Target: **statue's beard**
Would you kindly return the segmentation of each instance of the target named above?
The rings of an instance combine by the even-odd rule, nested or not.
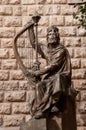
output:
[[[48,38],[47,40],[49,45],[50,44],[57,43],[58,39],[57,41],[57,38]]]

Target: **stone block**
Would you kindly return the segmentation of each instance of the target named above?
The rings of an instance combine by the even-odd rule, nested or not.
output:
[[[7,103],[0,103],[0,114],[10,114],[11,112],[11,104]]]
[[[86,36],[86,30],[83,28],[79,28],[77,31],[78,36]]]
[[[75,69],[79,69],[81,67],[81,63],[80,59],[71,59],[72,68]]]
[[[68,0],[68,4],[73,4],[82,3],[82,1],[82,0]],[[85,0],[83,0],[83,2],[85,2]]]
[[[61,14],[68,15],[73,15],[73,13],[77,14],[78,11],[76,7],[75,9],[73,6],[66,5],[62,5],[64,6],[61,6]]]
[[[46,121],[46,119],[41,119],[37,120],[33,119],[25,123],[21,123],[20,126],[20,130],[47,130]]]
[[[63,36],[75,36],[76,34],[76,28],[74,27],[61,27],[59,31],[60,31],[60,35]]]
[[[86,37],[82,37],[81,40],[82,46],[85,47],[86,47]]]
[[[54,0],[54,3],[57,4],[66,4],[67,2],[67,0]]]
[[[22,0],[22,4],[26,5],[31,4],[35,4],[35,0]]]
[[[23,14],[21,13],[25,10],[22,11],[22,10],[21,6],[17,6],[15,7],[14,5],[13,10],[13,15],[16,16],[21,16]]]
[[[76,79],[77,80],[73,80],[73,86],[77,89],[81,90],[85,89],[86,85],[86,80],[84,79],[82,80],[81,78],[80,80]]]
[[[86,68],[86,59],[82,58],[81,61],[81,68]]]
[[[30,90],[30,85],[28,81],[20,81],[19,84],[19,90]]]
[[[10,39],[4,38],[2,38],[1,41],[1,47],[4,48],[9,48],[13,46],[13,39],[8,38]]]
[[[49,26],[49,17],[42,17],[39,22],[39,25],[44,26]]]
[[[53,15],[50,17],[50,24],[52,25],[63,26],[64,24],[64,18],[65,17],[61,16],[57,15],[59,16]]]
[[[3,28],[1,28],[0,31],[0,38],[13,38],[14,36],[14,28],[10,27],[9,28],[5,27]]]
[[[55,15],[60,14],[60,6],[56,5],[54,5],[54,7],[51,5],[47,5],[45,6],[44,7],[44,14],[47,15],[51,15],[49,14]]]
[[[81,38],[75,37],[77,38],[73,37],[68,37],[63,39],[64,41],[64,45],[67,47],[80,47],[81,45]]]
[[[7,59],[9,56],[9,51],[8,50],[3,48],[4,49],[0,49],[0,58]]]
[[[77,58],[81,58],[82,56],[81,52],[81,48],[78,48],[74,49],[74,57]]]
[[[11,91],[13,92],[9,91],[11,92],[6,92],[5,95],[5,100],[8,101],[12,102],[21,101],[25,101],[26,95],[25,91],[20,91],[22,92],[18,91]]]
[[[74,70],[73,68],[72,73],[72,78],[75,79],[85,79],[86,77],[86,73],[84,69],[78,69]]]
[[[13,114],[28,114],[29,112],[29,108],[30,110],[29,105],[28,103],[13,103],[12,108]]]
[[[20,123],[25,121],[25,116],[23,115],[5,115],[3,119],[3,126],[19,126]]]
[[[22,80],[24,77],[23,72],[20,70],[12,70],[14,71],[10,71],[10,76],[12,80]]]
[[[16,16],[12,17],[5,17],[4,20],[4,26],[7,27],[17,27],[22,26],[22,18],[20,17],[16,17],[18,16],[14,17]]]
[[[15,4],[16,5],[21,3],[21,0],[9,0],[9,4],[13,4],[14,5]]]
[[[0,88],[0,90],[3,90],[4,88],[5,91],[18,90],[19,90],[19,82],[17,81],[9,81],[11,82],[7,81],[4,81],[4,84],[1,85],[4,86]],[[2,88],[3,89],[1,89],[1,88]]]
[[[77,115],[77,126],[86,126],[86,115]]]
[[[4,6],[0,6],[0,15],[12,15],[12,7]]]
[[[8,69],[16,69],[17,68],[16,61],[17,60],[11,59],[9,60],[3,60],[2,63],[2,69],[5,69],[3,70]]]
[[[9,77],[9,73],[6,69],[6,71],[4,70],[0,70],[0,80],[8,80]]]

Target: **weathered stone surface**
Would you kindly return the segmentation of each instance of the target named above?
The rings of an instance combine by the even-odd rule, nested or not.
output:
[[[10,27],[9,28],[5,27],[3,28],[1,28],[0,31],[0,38],[13,38],[14,34],[14,28]]]
[[[62,39],[64,40],[64,45],[67,47],[80,47],[81,45],[81,38],[73,37],[70,38],[70,37]]]
[[[25,77],[24,76],[21,70],[15,70],[10,72],[10,76],[12,80],[21,80]]]
[[[71,59],[72,68],[75,69],[76,69],[80,68],[81,64],[81,63],[80,59]]]
[[[30,4],[35,4],[35,0],[29,0],[31,1],[26,0],[22,0],[22,4],[27,4],[25,5]]]
[[[65,5],[63,6],[61,6],[61,14],[68,15],[72,15],[70,14],[76,13],[76,15],[78,11],[77,8],[72,7],[74,6]]]
[[[82,0],[68,0],[69,5],[70,4],[73,4],[82,3],[82,1]],[[85,0],[83,0],[83,2],[85,2]]]
[[[27,129],[33,130],[37,130],[35,129],[39,130],[41,129],[42,130],[47,130],[46,125],[46,119],[42,119],[36,120],[33,119],[25,123],[21,123],[20,126],[20,130],[29,130]],[[40,124],[40,125],[39,126],[39,124]]]
[[[81,28],[77,30],[78,35],[81,36],[86,36],[86,31],[83,27],[83,29]]]
[[[49,26],[49,17],[42,17],[44,18],[39,21],[39,25],[44,26]]]
[[[21,16],[22,14],[22,10],[21,6],[15,6],[17,7],[13,7],[13,15],[17,16]]]
[[[86,126],[86,115],[77,115],[77,125],[80,126]]]
[[[22,19],[23,18],[19,17],[15,16],[17,17],[5,17],[4,20],[4,26],[9,27],[17,27],[22,26]]]
[[[7,59],[9,55],[9,51],[6,49],[0,49],[0,58]]]
[[[2,69],[16,69],[17,67],[16,62],[17,61],[13,59],[9,60],[11,59],[7,60],[3,60],[2,63]]]
[[[19,90],[30,90],[30,86],[31,87],[28,81],[20,81],[19,84]]]
[[[6,38],[7,39],[3,38],[1,40],[1,47],[4,48],[8,48],[12,47],[13,41],[13,39],[8,38],[10,39]]]
[[[53,16],[53,14],[50,18],[50,24],[52,25],[56,25],[57,22],[57,26],[61,26],[64,25],[64,17],[62,16],[55,16],[57,15]]]
[[[1,86],[0,89],[1,90],[9,91],[14,90],[19,90],[19,82],[17,81],[9,81],[11,82],[7,81],[3,81],[5,82],[1,84],[3,85],[0,85]]]
[[[0,15],[11,15],[12,13],[12,7],[4,6],[0,6]]]
[[[77,89],[81,90],[85,89],[86,85],[86,80],[85,79],[81,80],[83,79],[79,80],[75,79],[77,80],[73,80],[73,84],[75,84],[73,86]]]
[[[82,58],[84,59],[81,59],[81,66],[82,68],[86,68],[86,59]]]
[[[3,121],[4,119],[3,124],[5,126],[19,126],[20,122],[23,122],[25,120],[25,116],[21,115],[6,115],[5,117],[4,115]]]
[[[13,102],[16,101],[14,102],[19,101],[25,101],[25,93],[26,95],[25,91],[15,91],[13,92],[6,92],[5,95],[5,100],[8,101]]]
[[[6,69],[6,71],[4,70],[0,70],[0,80],[8,80],[9,77],[9,73]]]
[[[9,4],[15,4],[16,5],[21,3],[21,0],[9,0]]]
[[[7,103],[0,103],[0,114],[10,114],[11,112],[11,104]]]
[[[74,70],[73,68],[72,73],[72,78],[75,79],[85,79],[86,77],[86,73],[84,69],[78,69]]]
[[[77,102],[77,113],[84,114],[86,114],[86,105],[85,101],[81,101],[83,102]]]
[[[60,14],[60,6],[56,5],[54,7],[51,5],[48,5],[44,6],[44,8],[45,12],[44,10],[45,15],[51,15],[49,14],[55,15]]]
[[[27,103],[13,103],[12,107],[13,113],[14,114],[28,114],[29,112],[29,104]]]
[[[64,27],[60,28],[60,35],[63,36],[75,36],[76,34],[76,28],[74,27]]]
[[[67,0],[54,0],[54,3],[57,4],[62,4],[60,3],[64,4],[62,3],[66,4],[67,2]]]

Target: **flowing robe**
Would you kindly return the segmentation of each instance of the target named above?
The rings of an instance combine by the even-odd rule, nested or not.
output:
[[[67,92],[69,87],[71,86],[71,63],[69,54],[66,48],[62,45],[57,43],[58,45],[54,48],[50,49],[48,45],[47,47],[48,49],[47,54],[44,53],[42,49],[41,49],[39,45],[38,47],[38,51],[44,59],[45,58],[48,62],[48,67],[47,67],[43,69],[39,69],[41,70],[37,71],[37,76],[43,76],[42,80],[37,83],[36,85],[36,89],[37,93],[35,99],[36,101],[35,106],[35,108],[33,104],[31,110],[33,114],[33,110],[34,112],[33,108],[36,110],[34,111],[38,111],[45,112],[47,110],[53,105],[57,103],[58,103],[60,96],[62,92]],[[31,41],[33,48],[34,46],[34,41],[33,30],[31,30],[33,29],[29,30],[30,41]]]

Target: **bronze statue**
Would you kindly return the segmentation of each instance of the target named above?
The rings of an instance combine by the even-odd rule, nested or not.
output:
[[[31,77],[32,81],[35,86],[35,90],[36,92],[32,97],[31,101],[30,102],[30,112],[33,118],[39,119],[40,118],[46,117],[47,114],[45,113],[57,113],[61,110],[58,104],[60,100],[62,95],[68,94],[69,90],[71,87],[71,63],[69,53],[67,49],[62,45],[61,46],[60,40],[59,29],[55,26],[48,27],[47,32],[47,51],[46,53],[43,49],[42,51],[41,45],[38,42],[37,36],[35,36],[34,31],[34,25],[37,27],[40,17],[37,16],[32,18],[34,19],[29,22],[28,23],[23,30],[22,30],[15,36],[14,41],[14,50],[16,58],[23,72],[28,78]],[[33,48],[36,49],[37,53],[38,53],[42,56],[41,57],[45,59],[47,63],[46,67],[42,69],[39,69],[38,55],[37,56],[36,62],[31,70],[26,70],[26,69],[19,57],[16,44],[18,38],[21,34],[27,30],[28,28],[28,37],[30,38],[30,42]],[[36,43],[37,41],[37,45]],[[38,19],[35,19],[36,18]]]

